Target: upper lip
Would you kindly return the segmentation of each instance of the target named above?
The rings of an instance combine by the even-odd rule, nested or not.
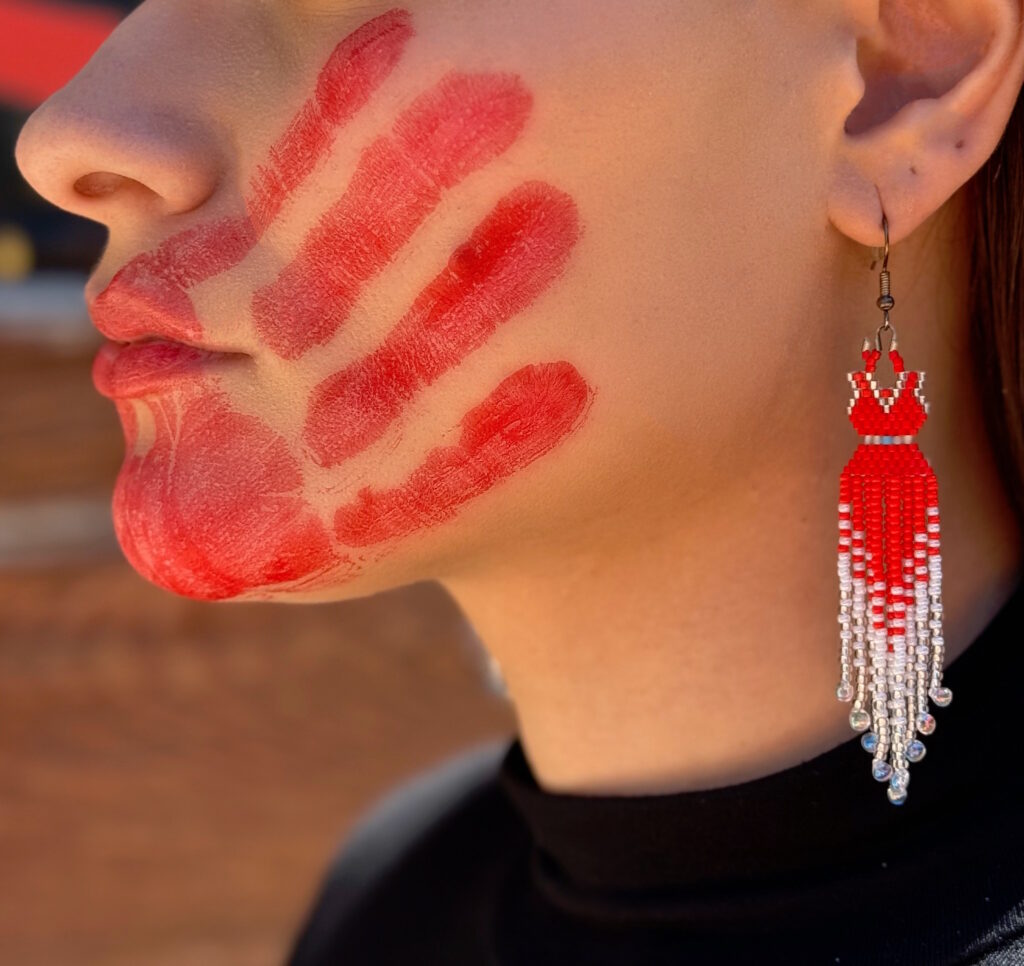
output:
[[[89,293],[92,279],[85,287],[86,309],[96,329],[110,341],[122,343],[134,343],[158,340],[179,343],[209,352],[229,354],[249,354],[233,347],[216,345],[207,340],[186,292],[174,283],[150,276],[130,281],[118,272],[104,289],[95,295]]]

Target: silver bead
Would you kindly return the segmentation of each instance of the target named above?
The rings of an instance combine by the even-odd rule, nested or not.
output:
[[[880,759],[875,759],[872,763],[872,776],[878,781],[888,781],[893,775],[893,768],[888,762]]]
[[[919,739],[914,739],[907,745],[906,754],[909,761],[914,762],[920,761],[925,756],[926,750],[926,746]]]
[[[907,797],[907,793],[905,789],[897,790],[890,785],[887,789],[887,796],[890,802],[895,805],[901,805],[905,803]]]
[[[869,726],[871,722],[871,717],[869,713],[862,709],[855,709],[850,713],[849,718],[851,727],[856,731],[865,731]]]

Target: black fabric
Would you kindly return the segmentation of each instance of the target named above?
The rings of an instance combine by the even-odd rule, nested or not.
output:
[[[906,805],[889,804],[883,784],[873,781],[858,735],[810,761],[753,781],[710,790],[651,796],[556,795],[539,789],[518,741],[471,753],[392,795],[340,853],[293,949],[290,966],[422,964],[536,966],[780,963],[793,964],[989,964],[1024,966],[1024,777],[1018,724],[1024,675],[1024,584],[977,639],[945,669],[944,683],[955,692],[951,705],[934,711],[938,723],[923,760],[912,765]]]

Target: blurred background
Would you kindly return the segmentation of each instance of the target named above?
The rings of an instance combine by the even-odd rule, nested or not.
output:
[[[344,604],[310,606],[211,604],[187,601],[147,585],[122,561],[114,539],[109,509],[111,488],[122,456],[122,438],[112,405],[94,392],[88,370],[99,342],[85,311],[81,289],[106,240],[104,228],[49,207],[20,179],[11,152],[27,113],[72,76],[135,3],[0,0],[0,962],[3,966],[280,964],[332,853],[360,813],[395,784],[472,744],[513,733],[514,719],[472,630],[440,587],[426,583]]]

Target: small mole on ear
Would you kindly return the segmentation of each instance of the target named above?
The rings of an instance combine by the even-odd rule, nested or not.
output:
[[[961,139],[956,142],[955,146],[958,150],[964,146],[964,139]]]
[[[911,165],[910,168],[911,173],[915,174],[916,175],[917,174],[917,170],[915,166]]]

